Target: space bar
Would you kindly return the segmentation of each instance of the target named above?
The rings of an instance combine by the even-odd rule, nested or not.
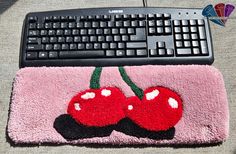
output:
[[[83,50],[81,51],[60,51],[59,54],[59,58],[88,58],[103,57],[105,55],[105,51],[103,50]]]

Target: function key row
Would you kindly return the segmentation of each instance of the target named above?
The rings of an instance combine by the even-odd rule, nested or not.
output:
[[[162,13],[159,13],[155,14],[148,14],[147,17],[149,19],[161,19],[163,18],[167,19],[171,19],[171,15],[168,13],[160,14]]]

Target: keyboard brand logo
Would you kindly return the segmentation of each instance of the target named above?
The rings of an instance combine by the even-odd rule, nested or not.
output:
[[[109,10],[109,13],[123,13],[123,10]]]
[[[230,14],[231,15],[235,8],[235,6],[231,4],[217,3],[219,4],[216,4],[213,8],[213,4],[212,6],[211,4],[205,7],[202,12],[202,15],[209,18],[209,20],[221,26],[225,26],[227,19],[229,19]]]

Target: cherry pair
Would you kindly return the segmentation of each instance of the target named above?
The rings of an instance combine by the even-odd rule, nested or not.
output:
[[[115,87],[106,87],[94,89],[89,89],[79,93],[70,100],[67,111],[77,123],[87,126],[102,127],[116,124],[122,119],[127,117],[137,124],[141,127],[148,130],[153,131],[158,131],[167,130],[172,127],[175,126],[182,116],[182,109],[183,111],[182,101],[179,95],[175,92],[167,88],[158,86],[149,88],[143,91],[143,96],[141,100],[138,96],[134,96],[127,98],[121,91],[121,90]]]

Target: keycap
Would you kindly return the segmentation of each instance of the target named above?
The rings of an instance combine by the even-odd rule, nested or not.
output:
[[[39,31],[37,30],[29,30],[28,36],[38,36],[39,35]]]
[[[166,52],[165,49],[158,49],[158,55],[163,56],[167,53]]]
[[[167,55],[172,56],[174,55],[174,50],[171,48],[167,48],[166,51]]]
[[[46,52],[39,52],[39,59],[47,59],[48,57],[48,53]]]
[[[106,50],[106,56],[109,57],[114,57],[115,55],[115,50]]]
[[[125,51],[123,50],[116,50],[116,56],[120,57],[125,56]]]
[[[37,17],[35,16],[29,16],[28,19],[28,21],[32,23],[32,22],[36,22],[37,21]]]
[[[28,60],[32,60],[37,59],[37,52],[27,52],[26,55],[26,59]]]
[[[191,39],[195,40],[198,39],[198,35],[196,33],[192,33],[194,34],[191,34]]]
[[[133,49],[129,49],[127,50],[126,51],[126,56],[130,57],[135,56],[135,50]]]
[[[133,41],[141,41],[146,40],[146,33],[144,28],[136,28],[136,35],[130,35],[130,40]]]
[[[193,48],[194,47],[198,47],[199,45],[198,41],[192,41]]]
[[[208,50],[206,41],[200,41],[201,46],[201,50],[202,54],[208,55],[206,54],[208,54]]]
[[[105,51],[103,50],[95,50],[97,51],[91,50],[83,50],[79,51],[60,51],[59,54],[59,58],[92,58],[101,57],[105,56]]]
[[[190,47],[191,46],[190,41],[184,41],[184,46],[186,47]]]
[[[160,48],[165,48],[165,42],[157,42],[157,47]]]
[[[52,59],[57,59],[58,57],[58,53],[56,52],[49,52],[49,58]]]
[[[46,44],[45,46],[45,50],[52,50],[53,48],[52,44]]]
[[[193,48],[193,54],[195,55],[199,55],[200,53],[200,52],[199,48]]]
[[[191,48],[177,48],[176,51],[177,51],[177,55],[190,55],[191,53]]]
[[[34,37],[29,37],[27,43],[32,44],[34,44],[38,43],[38,38]]]
[[[27,50],[30,51],[34,51],[43,50],[44,48],[44,46],[42,45],[38,45],[30,44],[27,46]]]
[[[196,20],[192,20],[194,19],[190,20],[190,25],[196,25]]]
[[[157,50],[155,49],[151,49],[149,50],[150,56],[156,56],[157,54]]]
[[[174,24],[175,26],[179,26],[180,24],[180,20],[174,20]]]
[[[203,19],[199,19],[197,20],[198,24],[199,25],[204,25],[204,20]]]
[[[203,26],[200,26],[198,27],[199,31],[199,35],[200,39],[205,39],[206,38],[205,34],[205,30]]]
[[[147,47],[146,42],[127,42],[126,44],[126,48],[146,48]]]
[[[147,54],[147,50],[145,49],[137,49],[136,51],[136,55],[140,57],[145,57],[149,54]]]

